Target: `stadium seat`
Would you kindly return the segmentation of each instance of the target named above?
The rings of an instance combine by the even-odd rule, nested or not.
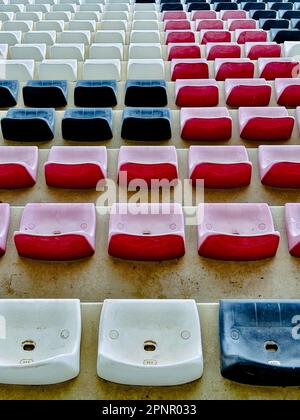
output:
[[[191,22],[188,20],[181,19],[177,20],[168,20],[164,21],[164,31],[173,30],[191,30]]]
[[[91,33],[90,31],[78,30],[66,30],[68,31],[63,31],[60,35],[60,43],[71,44],[83,44],[86,46],[90,45],[91,41]]]
[[[123,30],[102,30],[95,33],[95,43],[120,43],[125,44],[125,31]]]
[[[174,81],[178,79],[207,79],[209,76],[209,71],[208,64],[207,60],[203,59],[173,59],[171,62],[171,80]]]
[[[100,32],[105,30],[112,31],[122,31],[126,32],[128,29],[128,23],[127,21],[119,20],[120,21],[112,20],[101,20],[100,24],[101,26],[101,30]],[[151,29],[157,30],[158,28],[158,22],[156,21],[152,21],[156,23],[156,27],[154,28],[149,28],[149,29],[153,30]],[[132,26],[132,29],[146,29],[142,26],[141,28],[133,28]],[[137,22],[146,22],[144,21],[134,21]]]
[[[172,59],[199,58],[201,57],[201,52],[200,47],[201,46],[196,43],[172,43],[168,44],[168,61],[171,61]]]
[[[6,251],[7,240],[9,228],[10,218],[10,208],[9,204],[4,203],[0,203],[0,218],[1,222],[0,227],[0,256],[4,255]]]
[[[220,18],[224,21],[226,21],[230,19],[247,19],[248,17],[248,15],[246,11],[242,10],[222,10],[224,11],[220,11]]]
[[[247,42],[266,42],[268,33],[265,31],[261,29],[236,29],[235,32],[235,38],[237,43],[240,44],[244,44]]]
[[[0,108],[8,108],[13,107],[17,105],[18,98],[19,86],[18,80],[0,80]]]
[[[63,32],[65,26],[65,22],[62,20],[54,20],[56,21],[48,20],[42,20],[38,22],[37,21],[35,27],[37,31],[50,31]]]
[[[207,43],[206,46],[206,52],[207,60],[214,60],[217,58],[240,58],[241,54],[241,46],[234,42],[229,42],[231,43]]]
[[[245,45],[245,54],[249,59],[254,60],[265,57],[265,58],[280,57],[281,55],[281,49],[280,45],[274,42],[246,42]]]
[[[258,71],[259,77],[263,78],[267,80],[273,80],[277,78],[285,78],[298,77],[299,72],[300,70],[298,61],[291,58],[280,57],[282,58],[258,58]]]
[[[136,79],[143,80],[147,79],[152,80],[156,79],[161,80],[165,78],[164,63],[163,59],[129,59],[127,66],[127,79]]]
[[[130,34],[130,43],[160,43],[160,35],[159,31],[155,31],[137,30],[132,30]]]
[[[217,15],[216,11],[210,10],[196,10],[191,13],[191,19],[192,21],[196,21],[198,19],[217,19]]]
[[[269,33],[270,35],[270,40],[274,42],[276,42],[280,44],[285,42],[286,41],[300,41],[300,31],[297,29],[270,29]]]
[[[223,30],[224,28],[224,23],[221,19],[217,19],[215,18],[213,19],[197,19],[195,29],[196,27],[196,31],[207,30]]]
[[[170,31],[166,31],[166,44],[173,43],[186,43],[195,42],[195,35],[193,31],[189,30],[180,30],[174,31],[176,30],[172,30]]]
[[[177,79],[175,85],[175,101],[177,106],[182,107],[202,107],[217,106],[219,102],[219,87],[215,79],[202,79],[198,80],[188,79]]]
[[[95,43],[90,45],[89,52],[89,58],[92,59],[115,59],[122,60],[123,58],[123,44],[119,43],[120,44],[112,43],[114,44],[105,43],[101,44]]]
[[[110,80],[112,79],[118,81],[121,79],[121,65],[120,60],[116,59],[86,59],[83,65],[83,79],[88,80]]]
[[[285,206],[285,223],[288,242],[288,249],[290,254],[295,257],[300,257],[300,237],[299,228],[300,216],[299,218],[300,211],[300,207],[299,203],[286,203]],[[296,160],[295,165],[297,161],[297,157],[294,161]]]
[[[15,60],[11,59],[9,60],[0,60],[0,70],[1,78],[8,80],[15,79],[19,81],[25,81],[33,79],[34,73],[35,64],[34,60]]]
[[[253,30],[257,28],[257,24],[256,20],[252,19],[229,19],[227,22],[229,32],[230,31],[234,31],[238,29],[246,29]]]
[[[163,13],[162,19],[163,21],[172,20],[184,19],[184,20],[188,19],[188,16],[186,12],[184,11],[167,11]]]
[[[259,25],[261,29],[265,30],[269,30],[273,28],[279,28],[288,29],[290,25],[290,24],[289,20],[285,19],[260,19],[259,21]]]
[[[27,82],[23,89],[23,95],[24,105],[29,107],[38,108],[58,108],[63,107],[67,105],[68,90],[67,81],[65,80],[32,80]]]
[[[167,93],[167,88],[165,80],[127,80],[125,88],[125,99],[124,101],[126,106],[137,107],[161,107],[166,106],[168,102]]]
[[[35,61],[41,61],[45,59],[46,57],[46,44],[17,44],[15,45],[10,47],[9,49],[10,57],[13,59],[18,59],[20,60],[25,59],[23,60],[31,59]]]
[[[252,106],[257,107],[264,106],[268,106],[271,98],[272,91],[272,87],[263,79],[254,78],[252,79],[229,79],[225,80],[225,96],[226,104],[231,107]]]
[[[200,33],[200,44],[214,43],[223,42],[231,42],[231,34],[229,31],[225,30],[201,30]]]
[[[58,80],[62,80],[73,81],[77,79],[77,60],[71,59],[47,59],[42,61],[39,65],[38,71],[39,79],[42,80],[51,80],[55,79]]]
[[[300,42],[294,41],[296,42],[290,41],[285,41],[283,45],[284,56],[286,57],[290,57],[299,56],[300,54]]]
[[[85,48],[84,44],[68,44],[58,43],[49,47],[49,58],[52,59],[73,59],[79,61],[84,61],[85,52]]]
[[[159,22],[156,20],[136,20],[132,22],[132,30],[144,30],[155,31],[159,30]]]
[[[37,31],[28,32],[24,33],[23,38],[23,43],[28,44],[45,44],[48,46],[53,45],[56,41],[56,31],[50,30],[35,30]],[[1,41],[1,36],[0,38],[0,43]]]
[[[246,58],[235,58],[231,59],[227,58],[221,59],[217,58],[215,61],[215,79],[219,81],[223,81],[229,78],[233,79],[237,79],[246,78],[246,79],[254,77],[254,72],[255,68],[254,64],[250,59]]]
[[[82,107],[90,107],[94,108],[105,107],[113,107],[117,105],[117,82],[114,80],[81,80],[77,81],[74,89],[74,102],[75,106]]]
[[[22,32],[20,31],[2,31],[1,29],[0,36],[0,44],[7,44],[8,46],[12,46],[22,42]]]
[[[96,22],[92,20],[71,20],[68,25],[68,29],[72,31],[73,30],[86,31],[95,32],[96,28]]]
[[[275,80],[274,87],[277,104],[282,106],[294,108],[300,105],[300,78],[277,78]]]
[[[144,43],[146,44],[140,43],[130,43],[128,51],[128,58],[131,59],[162,59],[162,48],[160,43],[153,44],[149,43]]]

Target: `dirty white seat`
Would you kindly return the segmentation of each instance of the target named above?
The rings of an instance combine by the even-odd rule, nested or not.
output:
[[[117,43],[119,44],[113,44],[105,43],[101,44],[95,43],[90,46],[89,53],[89,58],[92,59],[117,59],[122,60],[123,58],[123,44]]]
[[[158,20],[159,16],[159,14],[155,11],[135,11],[133,14],[133,20]]]
[[[128,22],[129,14],[129,13],[125,11],[107,11],[109,12],[104,12],[102,15],[102,19],[109,20],[127,20]]]
[[[134,20],[132,23],[132,30],[144,30],[155,31],[159,30],[159,22],[156,20]]]
[[[286,41],[285,41],[283,46],[284,56],[286,57],[290,57],[299,56],[300,54],[300,42]]]
[[[127,79],[159,79],[161,80],[165,78],[164,65],[164,61],[161,59],[129,59],[127,69]]]
[[[15,46],[11,46],[9,50],[10,51],[10,55],[12,59],[32,59],[36,61],[41,61],[46,58],[46,48],[47,48],[46,44],[16,44]]]
[[[64,29],[65,22],[62,20],[42,20],[38,22],[36,22],[36,30],[39,31],[51,31],[62,32]]]
[[[15,14],[15,18],[18,22],[18,20],[25,21],[31,21],[36,22],[42,19],[43,15],[43,13],[41,12],[31,12],[25,11],[27,12],[18,12]]]
[[[0,60],[0,71],[1,79],[15,79],[21,81],[33,80],[34,75],[34,68],[35,64],[34,60],[14,60]]]
[[[5,31],[16,31],[27,32],[32,30],[33,28],[33,21],[24,21],[14,20],[12,21],[7,21],[2,23],[2,29]]]
[[[61,12],[58,11],[54,12],[49,12],[45,13],[44,18],[46,20],[62,20],[65,22],[67,22],[71,20],[72,14],[69,12]]]
[[[77,60],[71,59],[46,59],[41,62],[38,69],[39,79],[44,80],[65,80],[72,81],[77,80]]]
[[[90,31],[78,30],[70,30],[66,31],[63,31],[60,35],[59,42],[64,43],[82,43],[86,45],[89,45],[91,41],[91,33]]]
[[[69,22],[68,29],[71,30],[81,30],[85,31],[86,30],[91,32],[95,32],[96,28],[96,22],[91,20],[72,20]]]
[[[132,30],[130,36],[130,43],[160,43],[160,35],[159,31],[155,31],[137,30]]]
[[[111,59],[107,60],[103,59],[98,60],[96,59],[87,59],[83,66],[83,79],[90,80],[115,80],[119,81],[121,78],[121,65],[120,60],[116,59]]]
[[[79,11],[74,14],[74,20],[85,20],[99,22],[100,20],[100,12],[94,11]]]
[[[160,43],[152,44],[148,43],[142,44],[144,43],[131,43],[129,46],[129,51],[128,55],[129,59],[161,59],[162,57],[162,48]]]
[[[121,30],[102,30],[95,33],[95,43],[120,43],[125,44],[125,31]]]
[[[2,299],[0,303],[0,317],[6,321],[2,325],[1,338],[5,337],[2,341],[0,356],[0,383],[26,385],[43,385],[63,382],[78,376],[80,369],[81,314],[80,309],[80,301],[76,299]]]
[[[66,44],[58,43],[60,44],[55,44],[49,48],[49,58],[52,59],[74,59],[80,61],[84,61],[85,48],[84,44]]]
[[[194,300],[174,299],[170,300],[162,299],[147,299],[143,300],[131,299],[116,300],[105,300],[101,313],[99,331],[97,372],[100,377],[112,382],[130,385],[159,386],[178,385],[199,379],[203,372],[203,362],[200,323],[197,306]]]
[[[56,42],[56,32],[52,30],[43,30],[39,31],[35,30],[37,31],[28,32],[24,33],[23,42],[24,43],[34,44],[37,43],[45,43],[47,46],[52,45]]]
[[[111,20],[101,20],[100,26],[101,24],[101,30],[118,31],[124,31],[126,32],[128,28],[128,22],[124,20],[117,20],[119,21]]]
[[[15,45],[16,44],[21,43],[22,37],[22,32],[20,31],[2,31],[1,29],[0,34],[0,44],[6,44],[9,46]]]

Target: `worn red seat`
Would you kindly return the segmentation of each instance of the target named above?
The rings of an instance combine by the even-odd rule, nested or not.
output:
[[[227,79],[225,82],[225,96],[226,104],[231,107],[250,106],[268,106],[269,104],[272,92],[272,87],[263,79]]]
[[[190,30],[191,28],[191,24],[189,20],[181,19],[179,20],[166,20],[164,23],[164,29],[165,31],[170,30]]]
[[[221,19],[225,21],[229,20],[230,19],[247,19],[248,17],[248,13],[244,10],[224,10],[220,12],[219,11],[220,17]]]
[[[222,20],[218,19],[197,19],[196,22],[196,31],[199,31],[209,29],[218,29],[216,30],[222,29],[220,30],[224,29],[224,23]]]
[[[300,224],[300,203],[286,203],[285,206],[285,225],[287,234],[288,244],[288,249],[290,254],[295,257],[300,257],[300,228],[299,230]]]
[[[291,136],[294,125],[294,117],[290,116],[285,107],[239,107],[239,123],[240,137],[247,140],[264,141],[288,140]]]
[[[300,105],[300,78],[276,78],[274,84],[275,94],[276,100],[278,105],[295,108]]]
[[[281,55],[281,46],[278,44],[274,42],[246,42],[245,45],[245,55],[252,60],[256,60],[261,57],[280,57]]]
[[[186,12],[184,11],[165,11],[163,14],[162,19],[163,21],[170,20],[177,20],[181,19],[186,20],[188,19],[188,16]]]
[[[258,58],[258,69],[259,77],[263,78],[267,80],[273,80],[277,78],[289,78],[298,77],[300,68],[299,66],[299,62],[291,58]]]
[[[175,89],[175,101],[177,106],[182,107],[202,107],[217,106],[219,102],[219,87],[215,79],[202,79],[198,80],[188,79],[180,79],[176,80]]]
[[[4,255],[6,251],[7,240],[8,236],[9,227],[10,219],[10,208],[9,204],[5,203],[0,203],[0,257]]]
[[[229,43],[207,43],[206,46],[206,55],[208,60],[214,60],[217,58],[240,58],[241,54],[241,47],[237,43],[231,42]]]
[[[191,58],[200,58],[201,54],[200,45],[195,43],[172,43],[168,44],[168,61],[171,61],[172,59]]]
[[[225,141],[230,139],[232,134],[232,119],[229,114],[229,111],[224,107],[206,108],[182,108],[180,112],[181,134],[182,139],[190,141]]]
[[[171,64],[171,80],[174,81],[178,79],[207,79],[209,76],[209,72],[208,63],[206,59],[172,59]]]
[[[300,188],[300,145],[264,145],[258,147],[258,158],[260,177],[262,184],[273,187],[286,188]]]
[[[246,58],[241,58],[229,59],[215,59],[215,76],[216,80],[220,81],[224,81],[228,78],[253,78],[255,68],[254,64],[250,59]]]
[[[204,180],[204,188],[234,188],[246,186],[250,184],[252,168],[252,165],[249,159],[246,148],[243,146],[190,146],[189,153],[189,176],[194,186],[198,180]]]
[[[195,42],[195,35],[193,31],[189,30],[172,30],[170,31],[166,31],[166,44],[173,43],[188,43]]]
[[[200,256],[221,260],[242,261],[248,261],[259,260],[275,256],[279,243],[280,237],[280,233],[274,229],[272,214],[268,205],[259,203],[227,204],[219,203],[221,204],[200,204],[198,208],[198,252]]]
[[[200,43],[205,45],[209,42],[215,42],[213,43],[220,42],[231,42],[231,34],[229,31],[225,30],[201,30],[200,33]]]
[[[213,10],[194,10],[191,15],[191,19],[192,21],[196,21],[198,19],[217,19],[217,12]]]
[[[236,42],[240,44],[244,44],[247,42],[266,42],[267,40],[267,31],[260,29],[236,29],[235,32],[235,36]]]
[[[257,21],[253,19],[229,19],[228,22],[228,30],[230,31],[234,31],[237,29],[256,29],[257,27]]]

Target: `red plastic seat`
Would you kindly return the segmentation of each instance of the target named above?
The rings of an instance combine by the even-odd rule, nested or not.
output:
[[[4,255],[6,251],[7,241],[9,228],[10,218],[10,208],[9,204],[5,203],[0,203],[0,257]]]
[[[258,69],[259,77],[263,78],[267,80],[273,80],[277,78],[289,78],[298,77],[300,68],[299,66],[299,62],[291,58],[258,58]]]
[[[248,17],[248,13],[244,10],[224,10],[219,13],[222,20],[226,21],[230,19],[247,19]]]
[[[250,59],[246,58],[238,58],[234,59],[215,59],[215,76],[216,80],[220,81],[224,81],[228,78],[236,78],[240,79],[245,78],[253,78],[255,68],[254,64]]]
[[[169,44],[168,45],[168,61],[171,61],[172,59],[191,58],[200,58],[201,56],[201,52],[200,45],[195,43],[171,43]]]
[[[228,30],[230,31],[234,31],[237,29],[256,29],[257,27],[257,21],[253,19],[229,19],[228,22]]]
[[[300,203],[286,203],[285,206],[285,224],[288,242],[288,249],[290,254],[295,257],[300,257],[300,234],[299,230],[300,224]]]
[[[207,79],[209,76],[209,72],[208,63],[206,59],[173,59],[171,62],[171,80],[174,81],[178,79]]]
[[[190,141],[225,141],[230,139],[232,134],[232,119],[229,114],[229,111],[224,107],[217,107],[215,108],[182,108],[180,112],[181,134],[182,139]]]
[[[189,153],[189,176],[194,186],[198,180],[204,180],[204,188],[232,188],[243,187],[249,185],[251,180],[252,165],[249,160],[246,148],[242,146],[190,146]]]
[[[291,136],[294,125],[294,117],[290,116],[285,107],[239,107],[239,123],[240,137],[247,140],[264,141],[288,140]]]
[[[231,34],[229,31],[225,30],[201,30],[200,33],[200,43],[205,45],[206,44],[210,42],[216,43],[217,42],[231,42]]]
[[[260,174],[260,177],[262,184],[273,187],[286,188],[300,188],[300,145],[290,145],[284,146],[280,145],[265,145],[263,146],[259,146],[258,151],[258,158]]]
[[[198,252],[200,256],[221,260],[238,261],[248,261],[259,260],[275,256],[279,244],[280,236],[279,232],[275,231],[271,211],[267,204],[248,203],[238,204],[221,204],[200,204],[198,208]]]
[[[274,42],[246,42],[245,45],[245,55],[252,60],[257,60],[258,58],[265,57],[265,58],[270,57],[280,57],[281,55],[281,45]]]
[[[157,184],[163,181],[172,182],[174,186],[178,176],[178,170],[177,155],[175,146],[121,146],[119,153],[118,164],[118,181],[119,185],[126,186],[130,184],[134,187],[136,182],[142,189],[145,182],[145,187],[157,188],[160,186]],[[139,183],[140,179],[144,182]]]
[[[175,89],[175,101],[177,106],[182,107],[202,107],[217,106],[219,102],[219,87],[215,79],[203,79],[199,80],[187,79],[180,79],[176,80]]]
[[[240,58],[241,54],[241,46],[236,43],[231,42],[229,43],[207,43],[206,46],[206,55],[208,60],[214,60],[217,58]]]
[[[231,107],[250,106],[268,106],[269,104],[272,92],[272,87],[263,79],[259,79],[227,79],[225,82],[225,96],[226,104]]]
[[[195,42],[195,35],[193,31],[187,30],[178,30],[176,31],[166,31],[166,44],[173,43],[191,43]]]
[[[165,31],[170,30],[190,30],[191,28],[191,24],[189,20],[179,19],[181,20],[169,20],[165,21],[164,25],[164,29]]]
[[[217,30],[222,29],[220,30],[224,29],[224,23],[222,20],[218,19],[197,19],[196,22],[196,31],[204,30],[209,29],[215,29]]]
[[[240,44],[244,44],[247,42],[266,42],[267,40],[267,31],[260,29],[236,29],[235,32],[235,36],[236,42]]]
[[[212,10],[194,10],[191,15],[191,19],[192,21],[196,21],[198,19],[217,19],[217,12]]]
[[[274,83],[275,93],[276,100],[278,105],[295,108],[300,105],[300,78],[277,78]]]
[[[130,203],[115,204],[111,207],[109,227],[108,252],[111,256],[128,260],[159,261],[173,259],[182,257],[185,253],[185,239],[183,211],[181,205],[165,203],[161,204],[144,203],[140,204]]]
[[[186,12],[184,11],[165,11],[163,14],[162,20],[164,21],[169,20],[177,20],[181,19],[186,20],[188,19],[188,16]]]

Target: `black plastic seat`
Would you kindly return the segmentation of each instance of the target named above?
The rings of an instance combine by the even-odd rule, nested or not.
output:
[[[81,80],[77,82],[74,91],[74,102],[75,106],[84,107],[96,108],[109,107],[113,107],[117,105],[117,82],[114,80]]]
[[[169,109],[163,108],[126,108],[123,112],[121,136],[124,139],[139,141],[165,141],[171,139],[171,117]]]
[[[85,142],[92,141],[102,141],[109,140],[113,137],[112,128],[112,110],[108,108],[90,108],[84,109],[67,109],[62,120],[62,135],[65,140]]]
[[[156,3],[156,0],[135,0],[135,3]]]
[[[18,94],[19,88],[19,82],[16,80],[0,80],[0,108],[6,108],[13,107],[17,105]]]
[[[240,5],[242,5],[242,9],[246,11],[257,10],[265,10],[266,8],[266,4],[262,2],[259,3],[255,2],[247,2]]]
[[[195,3],[206,3],[206,0],[186,0],[185,4],[186,2],[186,4]]]
[[[29,80],[23,88],[23,96],[24,104],[29,107],[46,108],[58,108],[67,106],[68,85],[66,80]]]
[[[287,3],[276,2],[271,5],[270,10],[274,10],[278,11],[283,10],[292,10],[293,8],[293,4],[291,3],[285,2]]]
[[[236,3],[241,4],[239,3],[243,3],[246,1],[244,0],[236,0]],[[250,0],[248,2],[256,3],[260,0]]]
[[[221,300],[220,305],[219,323],[221,362],[221,374],[226,378],[241,383],[256,385],[285,386],[300,386],[300,360],[299,356],[300,346],[300,300],[281,301],[277,300]]]
[[[181,0],[160,0],[160,4],[175,3],[181,3]]]
[[[254,10],[250,11],[250,18],[252,18],[256,20],[263,19],[276,19],[277,15],[277,12],[272,10]]]
[[[279,28],[288,29],[290,24],[290,21],[286,19],[260,19],[259,22],[259,27],[264,30],[268,30],[274,28]]]
[[[161,9],[160,10],[161,12],[168,11],[182,11],[183,9],[183,5],[180,3],[165,3],[161,5]]]
[[[218,2],[214,4],[214,10],[218,12],[222,10],[238,10],[238,4],[236,3],[231,3],[225,2],[221,1],[223,2]]]
[[[202,3],[194,2],[188,5],[188,7],[187,11],[190,12],[200,10],[210,10],[210,4],[206,3]]]
[[[54,138],[55,128],[55,111],[51,108],[38,109],[22,108],[16,108],[12,109],[9,109],[5,117],[1,121],[1,126],[4,139],[14,141],[23,142],[40,142],[52,140]]]
[[[126,106],[139,107],[161,107],[166,106],[168,102],[167,95],[167,91],[166,82],[163,80],[128,80],[126,83],[125,104]]]
[[[297,29],[291,29],[287,30],[281,29],[271,29],[270,31],[270,35],[271,41],[279,43],[283,43],[286,41],[300,41],[300,31]]]
[[[300,19],[300,10],[289,10],[285,11],[281,11],[279,12],[281,20],[282,19],[289,19],[287,20],[296,19]]]

